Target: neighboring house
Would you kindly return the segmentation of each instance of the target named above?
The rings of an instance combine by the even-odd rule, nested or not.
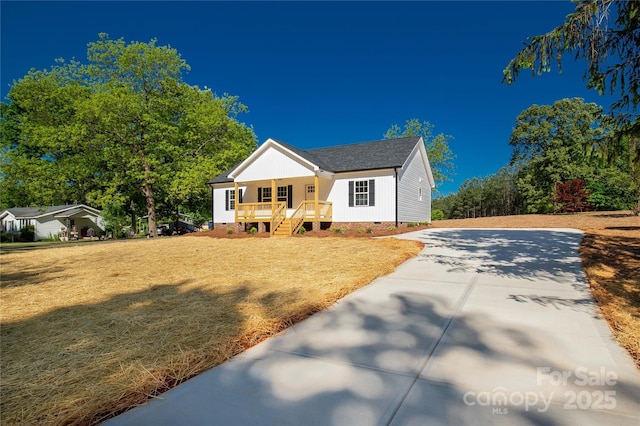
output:
[[[267,231],[274,235],[291,235],[307,222],[314,230],[330,226],[364,227],[395,226],[411,222],[431,222],[431,193],[434,182],[422,137],[401,138],[306,150],[272,139],[266,141],[244,161],[208,182],[212,189],[213,198],[212,211],[214,226],[245,228],[249,224],[256,226],[259,232]]]
[[[2,232],[18,234],[23,227],[33,224],[35,233],[34,240],[39,240],[50,238],[57,235],[63,238],[82,238],[87,236],[87,232],[90,228],[94,231],[105,230],[105,224],[101,216],[101,211],[83,204],[74,204],[39,208],[35,207],[31,208],[11,208],[0,212],[0,221],[2,225]]]

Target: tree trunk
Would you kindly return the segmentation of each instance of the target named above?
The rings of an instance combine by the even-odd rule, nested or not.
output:
[[[153,237],[158,237],[157,230],[156,212],[155,205],[155,200],[153,191],[153,187],[150,183],[146,183],[143,188],[143,192],[145,196],[148,216],[149,235]]]
[[[180,208],[176,207],[174,219],[174,228],[173,226],[174,231],[177,235],[178,232],[179,226],[179,209]]]

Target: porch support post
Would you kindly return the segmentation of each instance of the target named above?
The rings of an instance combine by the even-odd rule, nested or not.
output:
[[[238,217],[239,197],[239,193],[238,182],[234,182],[234,210],[234,222],[238,224]]]
[[[319,221],[319,179],[318,174],[314,175],[314,201],[315,221]]]
[[[275,201],[277,198],[276,187],[276,183],[275,179],[272,179],[271,182],[271,189],[272,187],[271,196],[272,214],[272,218],[275,212]]]

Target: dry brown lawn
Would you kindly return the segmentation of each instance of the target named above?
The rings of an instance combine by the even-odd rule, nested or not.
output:
[[[175,237],[150,240],[100,243],[32,250],[4,252],[0,256],[2,277],[0,288],[1,366],[0,416],[3,424],[94,424],[158,394],[236,354],[315,312],[326,308],[345,295],[381,276],[390,273],[396,266],[421,251],[420,243],[388,239],[377,240],[335,238],[227,239]]]
[[[170,388],[317,311],[322,310],[350,292],[387,273],[420,250],[419,244],[394,239],[342,238],[371,236],[354,230],[340,236],[329,231],[308,234],[301,238],[271,239],[256,235],[218,233],[225,239],[177,237],[10,252],[0,255],[2,278],[0,288],[1,366],[0,415],[2,423],[47,424],[95,424]],[[593,292],[619,341],[638,362],[640,358],[640,219],[625,212],[566,215],[531,215],[433,222],[433,227],[476,228],[579,228],[586,232],[579,252]],[[388,230],[374,235],[400,233]],[[200,236],[217,236],[216,232]]]
[[[626,348],[640,369],[640,217],[634,216],[629,212],[592,212],[572,215],[528,215],[455,220],[433,221],[433,227],[476,228],[576,228],[585,231],[585,236],[581,242],[580,251],[583,266],[593,294],[620,345]]]

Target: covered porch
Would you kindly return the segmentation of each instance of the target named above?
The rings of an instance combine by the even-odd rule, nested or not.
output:
[[[298,232],[305,222],[319,223],[332,221],[332,203],[322,199],[322,195],[328,194],[328,185],[321,186],[321,180],[316,174],[312,179],[306,178],[282,179],[272,179],[268,181],[241,182],[235,182],[233,199],[239,201],[235,203],[234,218],[236,223],[262,223],[269,224],[269,232],[271,236],[289,236]]]

